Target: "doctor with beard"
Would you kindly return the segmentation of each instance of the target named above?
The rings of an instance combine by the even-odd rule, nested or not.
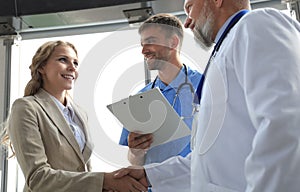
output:
[[[128,174],[140,179],[147,177],[153,191],[232,192],[244,191],[249,192],[298,192],[300,188],[300,86],[300,56],[299,52],[300,38],[300,23],[272,8],[259,9],[250,11],[250,0],[186,0],[184,7],[188,16],[185,23],[185,27],[190,28],[193,32],[196,40],[206,48],[215,45],[197,92],[198,98],[198,112],[193,123],[192,148],[191,155],[185,158],[179,157],[170,158],[162,163],[123,169],[114,176],[121,177]]]

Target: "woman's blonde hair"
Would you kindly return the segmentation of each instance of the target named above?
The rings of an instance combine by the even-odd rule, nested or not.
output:
[[[77,55],[78,55],[77,51],[74,45],[68,42],[67,42],[59,40],[57,41],[50,41],[45,43],[41,46],[38,49],[32,59],[32,62],[29,68],[30,68],[31,72],[31,78],[25,87],[24,96],[28,96],[33,95],[37,93],[39,89],[43,87],[43,81],[42,76],[39,71],[43,66],[45,66],[49,58],[53,52],[56,47],[62,45],[71,47]],[[7,130],[7,124],[8,120],[7,118],[6,122],[2,123],[0,127],[1,129],[0,134],[1,140],[1,144],[5,146],[9,146],[12,151],[13,155],[11,156],[14,156],[14,151],[11,143],[9,137]]]
[[[62,45],[68,46],[70,47],[75,51],[76,55],[78,54],[76,49],[74,45],[68,42],[67,42],[59,40],[57,41],[50,41],[45,43],[40,47],[39,48],[35,54],[32,59],[32,62],[29,68],[30,68],[31,72],[31,78],[30,80],[25,87],[24,96],[35,95],[33,94],[37,93],[40,88],[43,87],[43,81],[42,76],[39,71],[42,67],[46,65],[48,59],[53,52],[55,48],[56,47]]]

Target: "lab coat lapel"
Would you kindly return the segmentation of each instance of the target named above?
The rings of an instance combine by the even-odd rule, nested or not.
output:
[[[45,90],[41,89],[40,90],[36,95],[35,93],[36,100],[40,105],[48,116],[53,122],[60,131],[65,137],[66,139],[72,147],[80,159],[84,162],[83,156],[81,152],[78,144],[71,129],[65,119],[63,115],[50,96]]]

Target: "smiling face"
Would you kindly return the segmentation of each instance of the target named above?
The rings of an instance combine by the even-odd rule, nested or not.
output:
[[[165,31],[164,31],[159,27],[151,26],[146,28],[140,33],[141,37],[142,53],[143,54],[147,64],[148,64],[148,69],[151,70],[161,70],[165,64],[170,62],[171,57],[173,49],[171,47],[171,38],[166,37]]]
[[[77,66],[78,68],[78,60],[77,55],[73,48],[69,46],[65,45],[60,45],[55,47],[53,51],[43,67],[39,71],[42,75],[43,83],[43,87],[46,91],[55,96],[63,94],[67,90],[73,89],[74,82],[78,75]]]

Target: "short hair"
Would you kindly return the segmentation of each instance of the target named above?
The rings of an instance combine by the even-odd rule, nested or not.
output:
[[[159,27],[164,31],[166,31],[166,35],[172,34],[172,35],[176,34],[179,37],[180,41],[180,46],[181,48],[183,37],[184,35],[182,22],[175,16],[170,14],[165,13],[162,13],[151,16],[146,20],[145,20],[139,28],[138,32],[139,32],[140,35],[142,31],[143,31],[149,27],[154,27],[152,26]]]

